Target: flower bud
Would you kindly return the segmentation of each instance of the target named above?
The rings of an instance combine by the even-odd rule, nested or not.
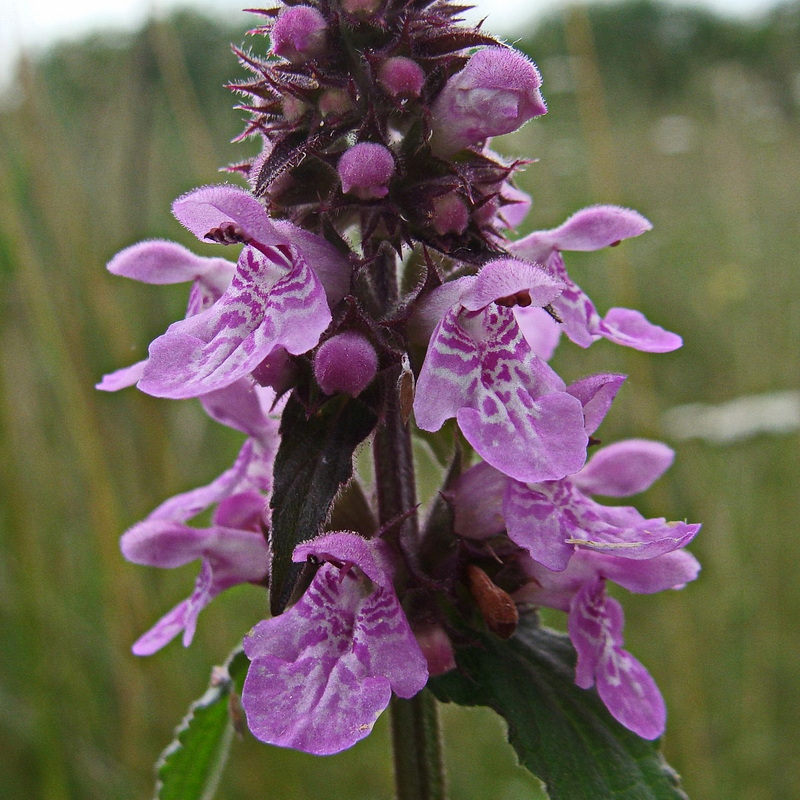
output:
[[[376,12],[382,3],[382,0],[342,0],[342,7],[347,14],[364,18],[368,18]]]
[[[346,393],[354,397],[361,393],[376,375],[378,363],[376,352],[367,339],[358,332],[349,331],[333,336],[320,346],[314,359],[314,375],[324,394]]]
[[[375,143],[364,142],[357,144],[345,152],[340,159],[337,167],[343,192],[353,194],[364,200],[382,198],[388,194],[388,184],[395,171],[394,157],[386,147]]]
[[[297,371],[288,352],[282,347],[277,347],[252,371],[252,378],[261,386],[268,386],[273,388],[278,396],[292,388],[296,381]]]
[[[272,52],[294,64],[302,64],[320,55],[324,50],[327,27],[325,19],[318,10],[309,6],[297,5],[286,9],[278,18],[271,31]]]
[[[389,96],[400,99],[419,98],[425,79],[425,74],[421,67],[414,61],[408,58],[398,56],[390,58],[383,62],[378,69],[377,78],[378,82]]]
[[[462,234],[469,223],[469,211],[465,203],[453,192],[434,198],[432,202],[433,210],[431,221],[434,230],[441,236],[449,234]]]
[[[546,112],[546,107],[539,91],[541,77],[535,65],[518,51],[502,47],[487,47],[475,53],[462,70],[449,79],[433,104],[433,126],[432,148],[437,155],[448,156],[468,146],[478,144],[488,137],[512,132],[529,120]]]
[[[351,111],[354,107],[353,101],[349,93],[343,89],[335,88],[329,88],[324,91],[320,97],[319,102],[319,109],[323,116],[333,115],[338,116]]]
[[[439,624],[426,624],[414,628],[414,635],[427,662],[429,676],[434,677],[448,672],[456,667],[453,646],[445,630]]]
[[[301,119],[304,114],[308,109],[308,104],[298,98],[288,94],[283,97],[282,106],[284,116],[288,122],[295,123]]]

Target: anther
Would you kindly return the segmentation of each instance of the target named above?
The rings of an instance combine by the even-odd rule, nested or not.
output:
[[[207,240],[226,245],[246,243],[249,238],[243,229],[233,222],[228,222],[212,229],[202,237]]]
[[[525,308],[530,306],[533,303],[528,289],[523,289],[511,295],[497,298],[495,302],[499,306],[510,308],[517,306]]]

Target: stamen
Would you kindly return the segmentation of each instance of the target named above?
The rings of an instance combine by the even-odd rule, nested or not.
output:
[[[495,299],[495,303],[499,306],[510,308],[517,306],[525,308],[532,304],[532,300],[528,289],[523,289],[513,294]]]
[[[234,222],[228,222],[212,229],[204,235],[204,239],[225,245],[239,244],[248,242],[249,238],[243,229]]]

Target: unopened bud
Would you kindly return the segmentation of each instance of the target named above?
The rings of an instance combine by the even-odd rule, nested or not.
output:
[[[325,89],[319,100],[319,109],[323,116],[333,115],[336,116],[344,114],[352,110],[354,106],[353,101],[349,93],[343,89],[335,88]]]
[[[388,184],[394,174],[395,168],[394,158],[389,150],[380,144],[364,142],[357,144],[345,152],[340,159],[337,167],[343,192],[353,194],[362,199],[378,199],[388,195]]]
[[[455,193],[449,193],[435,198],[432,202],[433,212],[431,221],[434,229],[440,236],[451,234],[462,234],[469,224],[469,210],[463,200]]]
[[[415,627],[414,634],[421,650],[426,659],[430,676],[434,677],[450,671],[456,667],[453,646],[445,630],[439,624],[427,624]]]
[[[409,99],[419,97],[425,80],[425,74],[418,63],[408,58],[398,56],[390,58],[383,62],[378,70],[377,76],[378,82],[385,91],[391,96],[398,99]]]
[[[433,104],[433,126],[432,148],[437,155],[448,156],[468,146],[478,144],[488,137],[512,132],[529,120],[546,112],[546,107],[539,91],[541,77],[536,66],[521,53],[505,47],[487,47],[475,53],[462,70],[449,79]]]
[[[308,104],[292,95],[287,94],[283,96],[282,105],[284,116],[289,123],[294,123],[301,119],[301,118],[308,108]]]
[[[376,352],[368,340],[359,333],[349,331],[333,336],[320,346],[314,359],[314,375],[324,394],[346,393],[354,397],[361,393],[372,380],[377,372],[378,361]]]
[[[288,8],[279,16],[270,33],[273,53],[295,64],[302,64],[319,56],[324,51],[327,26],[325,19],[318,10],[309,6],[299,5]]]
[[[270,386],[275,390],[277,395],[281,395],[292,387],[296,381],[296,368],[288,352],[282,346],[273,350],[257,367],[252,373],[254,379],[260,386]]]
[[[384,0],[342,0],[342,7],[347,14],[364,18],[371,16],[376,12]]]

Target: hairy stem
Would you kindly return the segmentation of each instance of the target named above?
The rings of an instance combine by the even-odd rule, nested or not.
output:
[[[445,800],[446,792],[436,700],[428,690],[424,690],[411,699],[392,698],[391,707],[391,727],[395,766],[396,800]]]
[[[438,711],[435,699],[426,689],[413,698],[405,699],[394,697],[391,704],[391,719],[397,800],[445,800],[445,781],[438,722]],[[396,392],[387,403],[385,420],[376,432],[373,446],[380,524],[384,524],[416,508],[416,496],[413,455],[409,428],[403,422]],[[406,554],[415,554],[419,545],[419,531],[416,513],[411,513],[399,525],[398,541]]]

